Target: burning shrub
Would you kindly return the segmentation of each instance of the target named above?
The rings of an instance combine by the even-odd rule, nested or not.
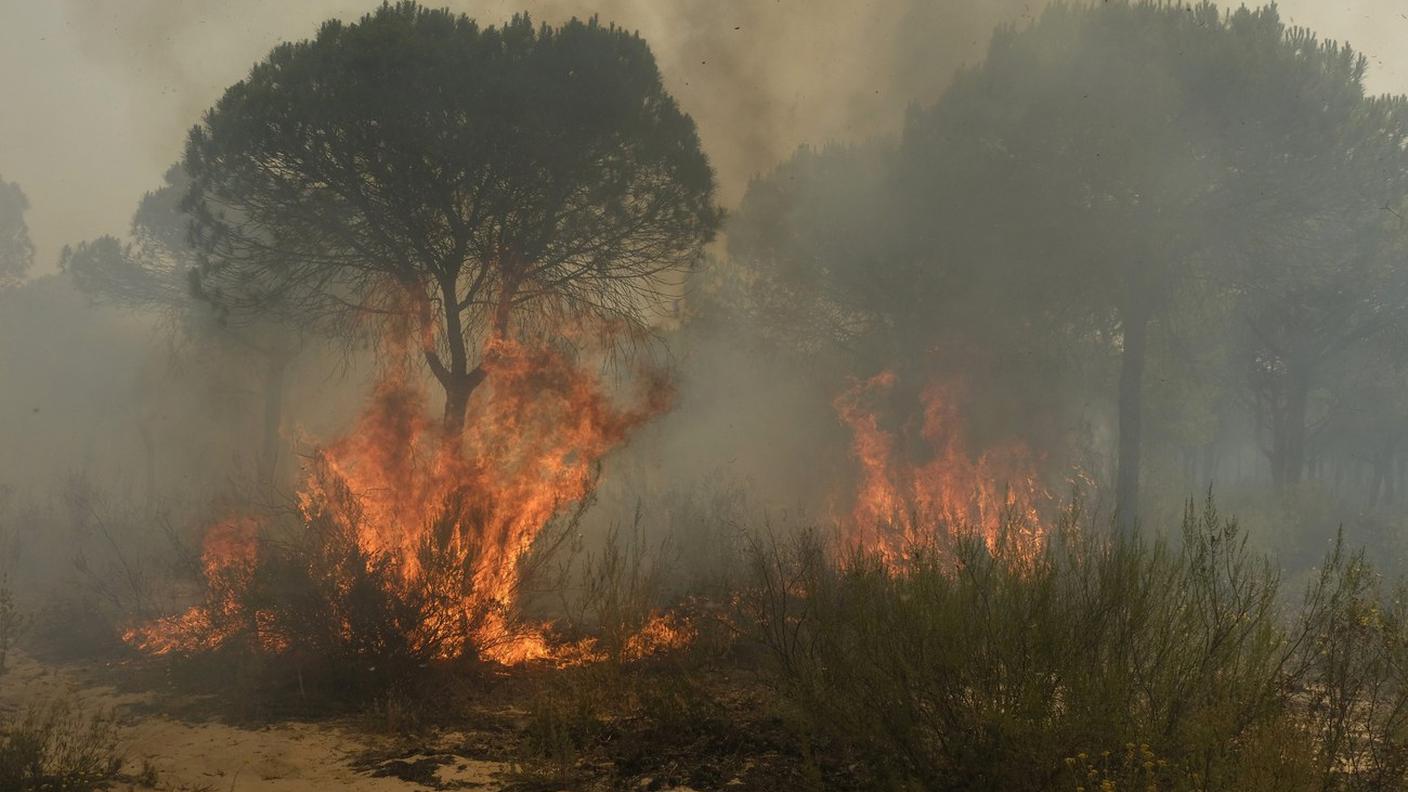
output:
[[[179,614],[130,630],[126,638],[141,650],[157,655],[256,654],[279,662],[264,664],[265,672],[294,674],[301,694],[308,696],[310,689],[358,699],[380,696],[434,662],[492,657],[517,641],[536,639],[535,625],[519,628],[508,613],[509,604],[476,588],[477,554],[460,528],[474,515],[466,509],[470,498],[455,492],[435,513],[410,559],[416,574],[406,574],[407,558],[360,543],[365,517],[361,498],[328,466],[315,467],[320,495],[315,508],[305,508],[289,536],[279,537],[273,529],[261,533],[258,522],[246,519],[221,522],[207,530],[202,560],[205,589],[204,601]]]
[[[663,580],[668,571],[663,545],[653,549],[646,546],[640,523],[641,515],[638,509],[630,539],[623,540],[618,526],[609,527],[600,553],[586,553],[576,568],[574,581],[571,568],[564,568],[561,582],[564,608],[579,630],[592,631],[591,648],[616,663],[648,654],[651,647],[646,644],[655,635],[645,630],[653,625],[656,632],[668,631],[670,627],[665,614],[658,610],[661,603]]]
[[[487,659],[506,664],[552,657],[540,625],[524,625],[512,616],[528,560],[558,544],[577,521],[594,492],[599,460],[635,427],[668,405],[669,385],[659,377],[650,378],[638,407],[621,409],[608,395],[599,380],[556,349],[531,349],[498,337],[489,341],[484,356],[490,384],[476,392],[471,421],[453,432],[429,418],[423,392],[404,359],[385,368],[369,406],[350,433],[314,454],[297,503],[299,518],[285,537],[242,520],[223,523],[208,531],[202,561],[204,600],[184,613],[128,631],[129,642],[152,654],[197,654],[230,647],[282,658],[300,670],[316,668],[340,690],[381,689],[412,670],[438,660]],[[306,693],[307,674],[299,673],[299,688]],[[563,519],[564,508],[572,503],[578,510]]]
[[[1200,512],[1189,509],[1180,548],[1156,541],[1094,539],[1070,514],[1035,561],[991,551],[969,531],[948,548],[914,547],[898,566],[881,552],[857,550],[839,563],[814,539],[755,553],[755,583],[743,602],[777,663],[783,689],[817,730],[852,746],[877,775],[904,789],[1049,789],[1071,776],[1069,762],[1154,789],[1398,788],[1405,780],[1408,715],[1408,677],[1403,672],[1408,633],[1400,610],[1369,585],[1363,562],[1332,555],[1300,614],[1286,614],[1279,605],[1279,581],[1269,564],[1249,553],[1235,522],[1222,521],[1210,503]],[[1163,760],[1149,768],[1101,762],[1132,744]]]
[[[433,660],[455,657],[465,648],[454,641],[467,632],[463,624],[475,615],[466,609],[471,583],[440,548],[427,547],[422,554],[427,574],[410,581],[403,580],[392,557],[360,547],[346,522],[320,513],[309,516],[301,536],[289,544],[274,545],[245,594],[245,611],[255,616],[247,625],[265,652],[285,657],[297,668],[301,689],[309,676],[330,691],[379,694]]]
[[[846,526],[857,543],[894,561],[903,554],[907,545],[925,541],[925,526],[939,523],[973,532],[993,547],[998,542],[1023,545],[1025,552],[1034,553],[1041,541],[1043,525],[1038,513],[1052,501],[1037,475],[1036,455],[1020,442],[988,449],[974,458],[970,453],[966,427],[959,410],[958,386],[940,382],[929,383],[918,395],[923,414],[897,428],[885,428],[883,403],[896,388],[898,376],[888,369],[868,379],[855,382],[835,399],[833,407],[852,435],[852,453],[860,468],[854,504]],[[923,448],[923,461],[914,460],[908,446]]]

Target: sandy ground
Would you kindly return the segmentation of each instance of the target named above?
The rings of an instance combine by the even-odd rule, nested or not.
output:
[[[0,679],[0,708],[13,712],[28,705],[66,697],[88,710],[110,710],[119,717],[119,746],[128,774],[137,772],[145,760],[158,771],[156,789],[225,792],[240,790],[268,790],[279,792],[332,789],[362,791],[427,789],[431,787],[390,777],[374,777],[370,771],[354,767],[358,758],[385,747],[373,738],[332,723],[282,723],[252,730],[213,721],[195,722],[152,713],[153,693],[126,693],[94,681],[82,668],[46,665],[24,654],[11,655],[8,671]],[[498,777],[508,769],[506,765],[440,754],[436,776],[449,787],[493,791],[504,787]]]

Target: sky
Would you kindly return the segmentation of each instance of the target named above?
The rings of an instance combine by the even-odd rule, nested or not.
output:
[[[377,4],[371,0],[0,0],[0,178],[19,183],[31,200],[28,222],[37,249],[36,274],[54,271],[61,246],[107,233],[123,234],[141,194],[160,185],[161,174],[179,157],[186,132],[221,94],[279,41],[307,38],[327,17],[356,18]],[[936,99],[956,69],[980,58],[995,24],[1020,23],[1039,10],[1040,0],[488,0],[449,0],[443,3],[492,25],[523,9],[549,23],[594,14],[640,32],[652,44],[668,87],[697,120],[704,146],[719,173],[721,201],[734,206],[752,176],[780,162],[799,145],[858,140],[896,130],[908,104]],[[1279,4],[1284,17],[1325,37],[1349,42],[1370,58],[1369,86],[1374,92],[1408,92],[1408,0],[1286,0]]]

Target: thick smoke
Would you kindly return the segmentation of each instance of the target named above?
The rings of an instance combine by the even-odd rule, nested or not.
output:
[[[219,96],[277,43],[311,36],[328,17],[355,19],[371,8],[368,2],[317,0],[290,4],[273,0],[66,2],[0,9],[0,174],[23,187],[32,207],[26,217],[37,253],[32,275],[54,277],[41,289],[0,300],[0,332],[44,332],[42,347],[0,348],[0,379],[23,384],[0,392],[0,441],[26,451],[0,462],[0,480],[32,489],[77,472],[142,497],[163,485],[179,484],[196,497],[222,485],[230,470],[247,464],[255,450],[240,443],[257,433],[258,395],[250,371],[212,379],[199,372],[221,366],[153,329],[150,320],[90,309],[54,272],[61,246],[107,234],[124,235],[138,200],[180,156],[186,132]],[[752,179],[773,170],[803,145],[853,144],[894,137],[911,105],[933,103],[960,69],[981,59],[996,25],[1025,25],[1046,4],[1032,0],[606,0],[456,1],[447,5],[492,25],[521,10],[546,23],[594,15],[642,33],[655,53],[668,88],[698,123],[703,145],[719,176],[721,204],[736,210]],[[678,409],[643,433],[628,454],[614,460],[613,516],[629,510],[631,498],[670,482],[738,482],[770,495],[769,508],[795,504],[825,511],[824,495],[848,459],[817,463],[817,447],[844,448],[846,437],[830,403],[846,382],[843,370],[780,360],[739,343],[750,328],[697,327],[669,338],[681,376]],[[1328,38],[1349,39],[1370,56],[1372,92],[1408,89],[1408,57],[1395,41],[1408,23],[1391,0],[1336,5],[1295,0],[1282,4],[1283,16]],[[361,395],[337,353],[311,359],[288,395],[288,445],[334,435]]]
[[[217,97],[277,42],[307,37],[330,16],[353,20],[369,9],[370,3],[326,0],[288,4],[268,1],[164,3],[159,0],[98,4],[70,1],[24,13],[7,35],[25,35],[1,58],[14,61],[0,72],[0,92],[20,103],[0,120],[0,172],[25,186],[37,207],[31,221],[44,270],[51,269],[61,245],[125,227],[133,203],[180,154],[185,132]],[[896,129],[908,103],[935,98],[955,69],[981,55],[993,25],[1029,16],[1034,4],[1020,0],[963,1],[889,0],[861,4],[839,0],[719,3],[712,0],[608,0],[599,4],[574,0],[528,2],[452,2],[447,5],[493,25],[522,10],[551,23],[594,14],[640,32],[652,45],[669,88],[698,122],[705,147],[720,175],[722,203],[735,206],[750,177],[775,165],[799,144],[857,140]],[[64,86],[59,96],[23,76],[46,73],[45,83]]]

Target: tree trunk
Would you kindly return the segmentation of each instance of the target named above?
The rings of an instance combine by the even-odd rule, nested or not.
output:
[[[293,356],[282,350],[277,350],[268,354],[266,373],[263,391],[263,418],[258,472],[261,485],[271,489],[277,481],[278,464],[282,443],[281,432],[287,369]]]
[[[469,400],[473,392],[485,379],[485,373],[482,366],[466,373],[456,374],[452,372],[447,381],[442,381],[445,391],[445,406],[443,420],[446,436],[452,438],[460,436],[463,432]]]
[[[1149,309],[1139,306],[1126,311],[1124,318],[1124,333],[1118,396],[1118,462],[1115,498],[1117,527],[1128,536],[1137,530],[1139,507],[1139,484],[1142,436],[1142,384],[1146,353],[1148,325],[1150,320]]]
[[[1282,428],[1286,435],[1283,447],[1281,482],[1283,487],[1294,487],[1302,481],[1305,465],[1308,428],[1307,424],[1309,385],[1309,379],[1301,372],[1294,372],[1290,379],[1287,397],[1286,419]]]

